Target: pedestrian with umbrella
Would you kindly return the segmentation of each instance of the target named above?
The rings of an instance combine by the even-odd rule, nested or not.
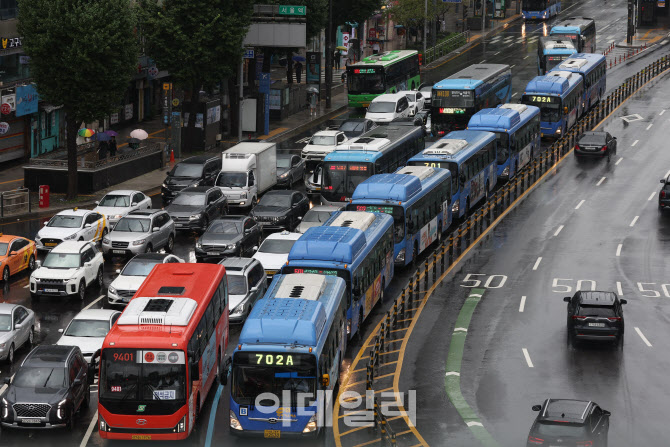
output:
[[[339,50],[336,50],[333,55],[334,65],[335,65],[335,69],[340,70],[341,58],[341,54]]]
[[[107,140],[103,140],[99,142],[98,152],[99,160],[103,160],[107,158],[108,149],[109,149],[108,145]],[[96,134],[99,135],[103,135],[101,134]]]
[[[115,131],[109,130],[104,133],[110,136],[109,149],[110,153],[110,157],[115,157],[116,155],[117,149],[117,145],[115,137],[119,134]]]
[[[307,90],[309,96],[310,112],[310,116],[316,116],[316,112],[317,98],[318,91],[316,87],[309,87]]]

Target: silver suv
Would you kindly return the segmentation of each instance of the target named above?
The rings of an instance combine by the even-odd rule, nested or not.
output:
[[[174,242],[176,234],[175,224],[166,211],[153,209],[133,211],[119,220],[113,230],[102,240],[102,249],[105,260],[115,256],[129,257],[141,253],[155,252],[164,247],[166,252],[171,253],[174,247]]]
[[[251,258],[232,257],[221,260],[219,264],[225,266],[228,285],[229,305],[230,311],[229,318],[230,323],[243,323],[257,301],[264,296],[267,286],[266,274],[262,266],[258,260]]]

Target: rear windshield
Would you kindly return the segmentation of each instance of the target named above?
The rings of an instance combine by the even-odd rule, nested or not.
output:
[[[542,437],[544,436],[549,437],[565,436],[563,437],[581,437],[586,435],[584,426],[582,426],[567,424],[539,423],[536,427],[535,435]]]
[[[604,135],[583,135],[579,140],[579,144],[582,145],[603,145],[607,142]]]
[[[580,305],[579,315],[584,316],[609,317],[615,316],[614,308],[610,306],[600,306],[584,305]]]

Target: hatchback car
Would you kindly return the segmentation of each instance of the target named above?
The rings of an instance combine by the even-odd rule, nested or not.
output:
[[[287,190],[283,191],[270,191],[263,196],[255,208],[251,211],[251,215],[261,226],[265,231],[270,230],[291,230],[296,227],[299,222],[299,218],[303,217],[309,209],[309,201],[306,195],[298,191]]]
[[[161,192],[163,202],[165,205],[169,204],[180,191],[187,187],[196,186],[212,186],[222,166],[222,159],[220,155],[215,156],[203,155],[199,156],[190,157],[176,164],[168,174],[162,185]]]
[[[563,301],[567,302],[567,319],[568,341],[573,345],[582,340],[599,341],[609,341],[623,345],[624,333],[624,318],[622,305],[628,302],[624,299],[619,299],[614,292],[594,291],[578,291],[571,297],[565,297]]]
[[[75,415],[79,409],[88,408],[90,401],[90,386],[94,377],[94,369],[85,362],[80,349],[75,346],[41,345],[31,351],[27,356],[13,378],[5,377],[5,383],[8,387],[2,398],[1,404],[2,408],[0,419],[4,428],[40,429],[67,428],[73,431],[75,424]]]
[[[228,285],[229,307],[229,321],[232,323],[243,323],[257,301],[264,296],[267,286],[265,273],[261,264],[257,260],[249,258],[244,258],[233,257],[223,259],[218,263],[225,267]]]
[[[216,187],[199,186],[197,187],[190,187],[181,191],[165,209],[175,223],[176,230],[192,230],[203,231],[208,227],[209,222],[227,213],[227,200],[220,188]]]
[[[276,158],[277,162],[277,184],[280,186],[285,186],[290,188],[298,181],[302,181],[305,174],[305,163],[298,155],[288,154],[277,154]]]
[[[606,447],[608,442],[608,433],[610,412],[602,409],[599,405],[591,401],[587,401],[564,399],[548,399],[541,405],[534,405],[531,410],[539,412],[531,428],[527,441],[527,447],[560,445],[565,447],[571,446]]]
[[[35,319],[35,315],[33,311],[20,305],[8,303],[0,303],[0,360],[4,360],[11,364],[13,363],[15,350],[20,348],[25,345],[30,349],[34,341]]]
[[[154,267],[159,264],[172,263],[184,263],[182,259],[172,254],[154,253],[143,253],[135,256],[120,270],[115,271],[118,275],[108,287],[107,296],[109,305],[120,305],[125,306],[130,300],[148,275]]]
[[[662,211],[670,207],[670,175],[669,177],[659,180],[663,185],[662,189],[660,190],[658,199],[659,209]]]
[[[62,335],[56,344],[67,346],[75,346],[79,347],[86,362],[91,363],[92,358],[95,353],[102,348],[103,342],[107,334],[118,318],[121,314],[119,310],[103,309],[84,309],[73,318],[65,329],[58,330]]]
[[[373,120],[362,118],[352,118],[346,120],[339,126],[338,130],[344,132],[348,139],[352,139],[358,137],[367,132],[378,126]]]
[[[304,233],[309,228],[316,226],[320,226],[327,220],[328,220],[333,213],[345,209],[341,206],[322,205],[318,205],[311,208],[300,220],[300,224],[295,229],[295,233]]]
[[[197,262],[217,261],[226,256],[242,256],[246,254],[252,254],[254,247],[259,247],[262,237],[261,228],[254,219],[246,216],[227,216],[224,218],[218,219],[212,222],[207,229],[196,242],[195,250],[195,254]]]
[[[88,241],[98,241],[104,238],[109,230],[107,218],[103,214],[90,210],[74,208],[69,210],[63,210],[53,216],[37,234],[35,238],[37,249],[43,251],[49,251],[65,240]]]
[[[580,136],[574,149],[575,156],[577,160],[590,157],[607,157],[608,163],[611,159],[611,157],[617,153],[617,139],[607,132],[595,131],[588,131],[590,132],[585,132]]]
[[[262,243],[253,256],[253,258],[258,260],[261,264],[267,275],[268,282],[270,282],[274,276],[287,262],[289,253],[294,244],[303,235],[299,233],[291,233],[287,231],[270,234]]]
[[[116,256],[129,257],[139,253],[157,251],[164,247],[166,252],[171,253],[174,247],[174,242],[176,234],[175,224],[166,211],[153,209],[133,211],[121,219],[110,233],[102,240],[102,250],[106,260]]]
[[[10,276],[15,274],[25,269],[31,271],[35,269],[36,251],[36,243],[28,239],[17,236],[7,235],[0,233],[0,269],[2,269],[2,279],[5,283],[9,280]]]
[[[97,206],[92,210],[106,216],[111,228],[123,217],[132,211],[140,209],[150,209],[152,204],[151,198],[140,191],[126,190],[116,190],[108,193],[99,201],[95,202]]]

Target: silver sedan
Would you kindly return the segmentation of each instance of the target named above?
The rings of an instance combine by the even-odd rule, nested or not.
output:
[[[33,311],[20,305],[5,303],[0,303],[0,360],[6,360],[9,364],[13,363],[15,350],[27,343],[29,350],[34,341],[35,315]]]

